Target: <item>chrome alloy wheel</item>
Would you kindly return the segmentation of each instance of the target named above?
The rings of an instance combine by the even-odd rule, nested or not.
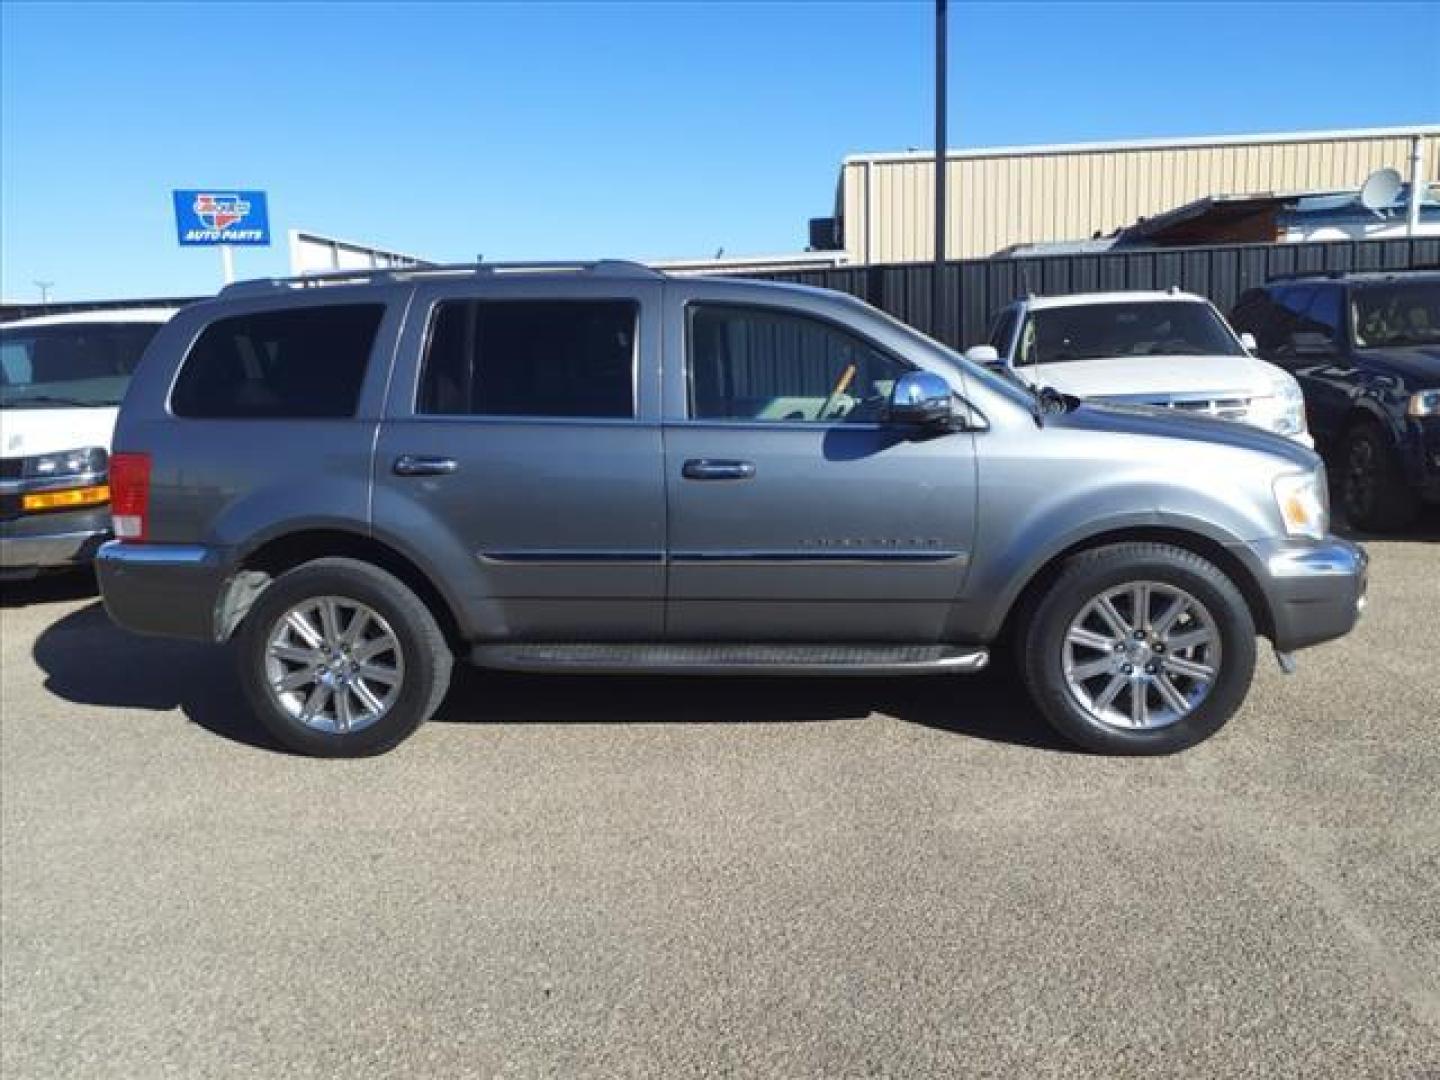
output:
[[[1219,673],[1221,661],[1220,635],[1214,618],[1198,599],[1176,586],[1144,580],[1112,587],[1089,601],[1070,624],[1065,637],[1063,667],[1068,690],[1087,713],[1100,723],[1129,730],[1163,728],[1191,714],[1206,699]]]
[[[268,638],[265,653],[265,678],[271,698],[285,711],[310,728],[328,733],[343,734],[361,730],[379,721],[392,708],[403,686],[404,662],[399,640],[385,619],[363,603],[339,596],[310,597],[290,609],[275,623]]]

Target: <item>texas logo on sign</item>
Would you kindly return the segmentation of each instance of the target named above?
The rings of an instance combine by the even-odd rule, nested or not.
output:
[[[263,191],[214,189],[198,190],[188,189],[173,191],[178,239],[181,245],[268,245],[270,241],[266,197]]]

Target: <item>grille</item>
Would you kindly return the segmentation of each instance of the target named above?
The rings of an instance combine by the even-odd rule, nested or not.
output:
[[[24,459],[17,457],[15,458],[0,458],[0,480],[16,480],[22,478]]]
[[[1203,414],[1229,420],[1245,421],[1250,413],[1250,398],[1206,398],[1204,399],[1155,402],[1156,404],[1180,411]]]

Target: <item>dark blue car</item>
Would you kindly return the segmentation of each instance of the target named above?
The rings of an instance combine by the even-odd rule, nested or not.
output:
[[[1327,460],[1345,516],[1357,527],[1381,532],[1401,528],[1413,519],[1422,503],[1440,503],[1440,272],[1364,273],[1279,279],[1243,293],[1231,317],[1236,330],[1254,335],[1262,358],[1294,373],[1303,388],[1311,431]]]

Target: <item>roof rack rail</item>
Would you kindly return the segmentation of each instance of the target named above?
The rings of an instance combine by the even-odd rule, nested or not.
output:
[[[486,277],[512,273],[577,273],[630,278],[663,279],[666,275],[658,269],[634,261],[607,259],[588,261],[544,261],[446,264],[383,268],[363,268],[329,271],[316,274],[243,280],[224,286],[218,295],[227,296],[259,294],[285,290],[354,284],[395,283],[429,278]]]
[[[1336,269],[1324,270],[1298,271],[1275,274],[1267,276],[1267,282],[1273,282],[1312,279],[1322,279],[1333,280],[1343,278],[1346,274],[1356,272]]]

